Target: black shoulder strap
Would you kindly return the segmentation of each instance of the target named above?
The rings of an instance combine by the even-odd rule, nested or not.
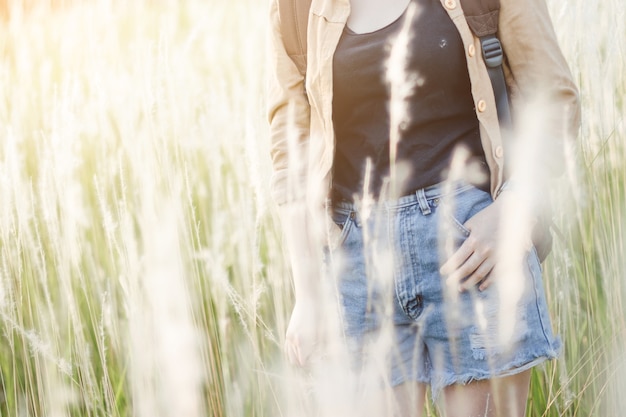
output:
[[[479,37],[481,43],[483,56],[488,71],[495,97],[499,122],[502,134],[503,145],[506,149],[507,144],[511,139],[507,131],[511,126],[511,117],[508,97],[502,65],[504,56],[501,44],[497,37],[499,12],[500,7],[499,0],[461,0],[467,22],[475,36]],[[532,233],[532,240],[542,263],[551,251],[553,244],[553,237],[549,230],[554,230],[556,234],[565,239],[551,219],[551,210],[549,209],[540,214],[538,222]],[[505,167],[510,167],[510,153],[505,150]]]
[[[281,31],[284,45],[287,53],[296,65],[300,73],[304,75],[306,71],[307,41],[307,30],[309,13],[312,0],[278,0]]]
[[[474,35],[480,39],[483,57],[485,62],[492,85],[496,102],[498,117],[501,128],[509,128],[511,125],[511,116],[508,96],[502,64],[504,56],[501,44],[497,36],[500,5],[499,0],[462,0],[462,7],[468,24]]]

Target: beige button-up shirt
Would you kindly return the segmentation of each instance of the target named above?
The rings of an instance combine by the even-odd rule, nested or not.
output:
[[[270,125],[271,153],[273,164],[272,193],[278,204],[305,199],[310,207],[321,207],[328,193],[335,146],[332,116],[333,68],[333,55],[350,13],[350,0],[313,0],[309,18],[306,80],[302,77],[286,52],[281,38],[278,8],[278,0],[271,0],[270,12],[271,34],[268,100],[268,114]],[[577,136],[580,115],[578,92],[568,67],[558,45],[545,0],[501,0],[498,35],[506,56],[505,75],[511,98],[513,112],[539,97],[543,98],[541,111],[543,122],[540,140],[541,152],[537,152],[537,165],[542,167],[547,174],[557,174],[563,169],[563,140]],[[465,48],[472,95],[480,128],[481,140],[489,169],[492,195],[496,197],[504,180],[505,149],[502,143],[494,95],[485,64],[480,52],[480,41],[472,33],[467,23],[459,0],[440,0],[458,30]]]

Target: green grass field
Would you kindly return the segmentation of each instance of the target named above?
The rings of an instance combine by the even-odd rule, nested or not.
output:
[[[269,197],[270,160],[264,101],[266,2],[261,0],[114,1],[94,0],[23,9],[21,1],[8,1],[12,8],[0,23],[0,416],[302,416],[303,378],[283,363],[282,344],[293,298],[275,207]],[[569,158],[568,172],[555,196],[557,221],[563,233],[544,269],[554,324],[564,341],[564,355],[533,374],[528,416],[622,416],[626,411],[626,180],[626,24],[626,4],[620,0],[549,2],[560,42],[582,92],[583,126]]]

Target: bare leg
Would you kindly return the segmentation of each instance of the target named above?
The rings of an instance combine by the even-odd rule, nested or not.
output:
[[[363,401],[358,402],[354,416],[377,417],[421,417],[424,407],[426,388],[424,384],[413,382],[407,382],[390,389],[377,390],[376,392],[371,392],[363,397]]]
[[[393,390],[396,406],[392,415],[395,417],[421,417],[423,411],[425,398],[426,388],[425,384],[414,382],[407,382],[394,388]]]
[[[530,379],[530,370],[518,374],[506,377],[474,382],[464,385],[455,385],[444,388],[443,393],[445,417],[524,417],[528,394]]]

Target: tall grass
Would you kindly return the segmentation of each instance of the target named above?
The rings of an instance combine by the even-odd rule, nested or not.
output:
[[[283,364],[281,346],[293,298],[275,210],[268,198],[269,163],[267,130],[264,118],[264,68],[266,1],[125,1],[95,0],[25,9],[15,0],[12,11],[0,25],[0,204],[0,415],[5,416],[276,416],[297,414],[307,400],[306,379]],[[547,289],[557,330],[564,338],[564,356],[541,372],[534,372],[528,414],[534,416],[614,416],[626,411],[626,404],[620,389],[626,381],[626,252],[626,161],[624,114],[626,46],[625,5],[615,0],[596,5],[577,0],[567,3],[549,1],[561,43],[582,91],[584,118],[580,140],[576,143],[562,193],[554,197],[563,240],[558,238],[552,258],[544,265]]]
[[[556,240],[556,250],[546,267],[550,300],[560,333],[564,336],[564,354],[557,367],[549,370],[544,377],[536,376],[532,399],[544,398],[552,415],[608,416],[622,414],[626,408],[621,388],[626,380],[626,312],[624,303],[626,292],[625,245],[626,191],[626,142],[624,93],[626,85],[625,71],[626,53],[622,40],[626,38],[626,31],[621,22],[626,14],[626,9],[621,2],[605,2],[597,7],[581,3],[567,5],[549,2],[562,46],[580,88],[583,107],[583,122],[580,136],[575,148],[578,163],[570,165],[568,179],[571,189],[569,197],[560,196],[557,214],[565,236]],[[532,401],[535,416],[544,408],[544,400]],[[572,28],[585,28],[584,35]]]

